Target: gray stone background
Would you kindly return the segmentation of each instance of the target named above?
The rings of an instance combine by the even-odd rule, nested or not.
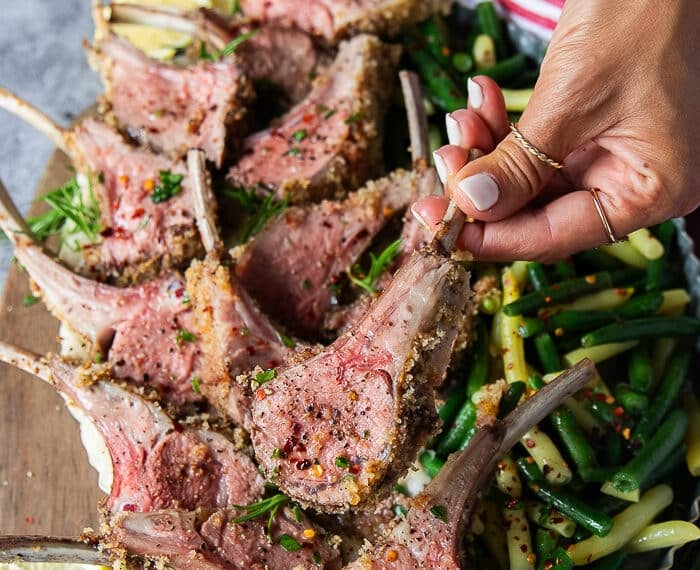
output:
[[[93,29],[90,12],[90,0],[0,0],[0,84],[41,109],[60,124],[68,125],[74,116],[93,102],[100,91],[99,79],[88,67],[81,41],[92,36]],[[47,161],[54,146],[42,135],[0,109],[0,177],[23,213],[28,209]],[[12,255],[10,246],[5,242],[0,244],[0,285],[4,284],[8,266]]]

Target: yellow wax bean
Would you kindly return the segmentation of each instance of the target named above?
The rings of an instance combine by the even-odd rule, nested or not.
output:
[[[573,476],[571,470],[552,440],[547,434],[536,426],[524,434],[520,441],[530,455],[535,461],[540,469],[545,475],[545,479],[553,485],[562,485],[570,482]]]
[[[504,96],[507,111],[512,112],[523,112],[533,94],[534,89],[530,88],[528,89],[520,89],[516,90],[512,89],[503,89],[501,90]]]
[[[493,39],[488,34],[479,34],[475,39],[472,50],[473,59],[477,70],[492,67],[496,62],[496,51]]]
[[[700,404],[691,390],[683,396],[684,405],[689,417],[689,422],[685,440],[687,449],[686,454],[686,460],[689,471],[695,477],[700,476]]]
[[[528,375],[524,349],[524,340],[517,331],[518,324],[522,317],[510,317],[502,314],[500,325],[501,344],[503,359],[505,379],[509,384],[518,381],[527,381]],[[514,301],[520,297],[520,292],[515,274],[511,267],[505,267],[502,272],[503,304],[505,305]]]
[[[570,367],[579,362],[585,358],[589,358],[595,363],[599,363],[628,350],[640,342],[633,340],[623,342],[603,344],[601,345],[576,349],[564,355],[563,360],[566,365]]]
[[[686,521],[674,520],[651,525],[646,527],[629,542],[625,548],[626,552],[635,553],[642,552],[684,544],[700,539],[700,529],[694,524]]]
[[[522,486],[517,467],[510,454],[507,454],[498,462],[495,476],[498,489],[505,494],[518,498],[522,496]]]
[[[564,537],[569,538],[573,535],[576,527],[576,523],[550,507],[538,501],[529,501],[526,505],[526,513],[531,521],[544,528],[551,530]]]
[[[684,313],[687,306],[691,299],[689,293],[684,289],[671,289],[662,292],[663,299],[661,305],[657,311],[657,313],[671,316]]]
[[[582,296],[565,306],[568,309],[585,311],[590,310],[612,310],[620,306],[634,294],[634,288],[628,287],[626,288],[613,288]]]
[[[654,237],[650,230],[643,228],[633,232],[628,235],[629,241],[632,247],[648,260],[655,260],[661,258],[664,253],[664,248],[660,241]]]
[[[643,529],[662,511],[672,502],[673,493],[670,487],[666,485],[659,485],[645,492],[639,502],[631,505],[613,518],[614,523],[612,529],[605,537],[593,536],[570,546],[567,551],[573,563],[578,566],[588,564],[622,548]]]
[[[613,244],[601,246],[601,250],[610,255],[618,259],[629,266],[641,269],[646,269],[647,265],[647,259],[640,253],[628,242],[618,242]]]
[[[621,491],[615,488],[610,481],[607,481],[602,484],[601,489],[600,489],[602,493],[630,502],[634,503],[639,502],[640,498],[640,492],[639,488],[635,489],[631,491]]]
[[[513,509],[503,508],[502,512],[506,529],[508,552],[511,570],[531,570],[535,568],[536,555],[533,551],[532,547],[529,524],[524,507],[521,505]]]
[[[481,537],[489,553],[494,559],[501,570],[506,570],[509,568],[508,551],[508,546],[506,537],[505,526],[500,509],[492,501],[482,500],[483,508],[482,514],[483,518],[484,531]]]

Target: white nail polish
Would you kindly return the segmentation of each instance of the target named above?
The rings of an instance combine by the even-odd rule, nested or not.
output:
[[[489,175],[480,173],[468,177],[460,181],[457,185],[458,189],[473,203],[474,207],[480,211],[484,211],[492,207],[498,201],[499,189],[495,180]]]
[[[471,108],[476,109],[482,108],[483,100],[483,92],[479,84],[469,78],[467,83],[468,95],[468,102]]]
[[[416,203],[411,206],[411,212],[413,216],[424,228],[429,230],[430,228],[429,224],[426,221],[417,211],[415,207]]]
[[[448,113],[446,116],[446,127],[449,144],[459,146],[461,142],[461,129],[456,119],[452,115]]]
[[[433,151],[433,157],[434,165],[440,180],[443,185],[446,183],[447,173],[447,168],[444,159],[435,151]]]

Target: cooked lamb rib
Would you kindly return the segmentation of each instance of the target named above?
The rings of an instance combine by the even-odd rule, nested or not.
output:
[[[254,94],[249,81],[233,60],[201,61],[194,65],[182,67],[157,62],[149,58],[131,44],[111,33],[98,8],[94,11],[99,39],[90,47],[91,63],[101,72],[111,113],[120,127],[135,139],[174,158],[180,158],[191,148],[199,148],[205,151],[207,158],[218,167],[222,166],[231,144],[245,135],[247,104]]]
[[[333,296],[332,287],[369,245],[389,219],[407,208],[416,188],[422,181],[421,175],[414,172],[399,170],[386,177],[369,183],[343,201],[324,201],[317,205],[290,207],[279,218],[272,221],[246,244],[231,252],[236,262],[235,271],[240,281],[259,303],[264,311],[285,326],[303,336],[312,337],[317,334],[324,315],[330,307]]]
[[[89,341],[111,366],[115,377],[128,379],[157,389],[163,398],[177,406],[200,401],[201,397],[192,390],[192,379],[197,373],[197,363],[200,347],[194,334],[194,317],[185,295],[186,285],[182,276],[176,273],[169,273],[155,280],[126,288],[120,288],[100,283],[75,274],[45,253],[35,242],[0,181],[0,225],[14,245],[15,255],[32,279],[35,288],[51,312],[62,322]]]
[[[363,32],[394,35],[408,24],[418,22],[439,11],[447,9],[450,3],[445,0],[279,0],[272,2],[265,0],[241,0],[240,5],[244,15],[266,22],[282,22],[286,24],[294,24],[302,29],[331,41]]]
[[[303,514],[298,522],[290,508],[283,508],[277,513],[271,528],[272,542],[268,539],[264,520],[254,520],[238,523],[231,522],[242,513],[233,509],[222,509],[210,515],[205,511],[183,513],[170,510],[153,513],[120,513],[110,519],[110,532],[103,540],[103,546],[109,549],[124,548],[130,553],[160,559],[166,558],[168,567],[178,570],[204,569],[211,570],[217,569],[263,570],[269,568],[291,569],[296,568],[312,568],[339,569],[341,565],[338,551],[329,545],[327,532],[309,520]]]
[[[276,473],[276,484],[294,499],[322,510],[336,511],[377,497],[377,492],[388,487],[414,459],[416,451],[437,426],[433,390],[445,375],[455,339],[465,317],[469,301],[468,274],[460,264],[426,249],[416,253],[399,271],[390,285],[354,327],[321,353],[300,363],[288,365],[277,370],[276,378],[264,385],[260,397],[253,402],[252,438],[257,458],[266,473]]]
[[[192,257],[203,251],[195,225],[191,202],[192,181],[183,161],[172,161],[130,144],[103,122],[95,118],[83,119],[71,129],[63,129],[42,113],[3,88],[0,88],[0,106],[17,115],[42,132],[69,155],[77,171],[84,175],[91,185],[100,210],[102,229],[100,241],[94,244],[86,243],[81,250],[79,259],[71,261],[75,269],[82,274],[123,284],[155,277],[168,268],[180,268]],[[155,204],[152,198],[153,192],[161,183],[162,172],[184,177],[179,184],[180,191],[168,199]]]
[[[465,450],[452,455],[436,477],[413,502],[404,521],[400,522],[384,540],[371,547],[356,561],[349,565],[349,569],[419,569],[426,568],[448,570],[471,567],[468,560],[464,560],[463,546],[464,528],[480,490],[492,474],[498,461],[524,434],[550,413],[567,398],[574,394],[595,377],[595,366],[586,359],[560,375],[557,379],[525,401],[502,422],[480,429]]]
[[[53,385],[66,402],[71,412],[84,428],[84,419],[96,428],[107,447],[111,466],[111,474],[103,473],[101,478],[109,495],[104,505],[108,512],[145,512],[169,509],[221,508],[231,504],[244,504],[255,500],[263,494],[263,482],[253,461],[222,435],[206,429],[186,428],[174,423],[157,405],[111,382],[108,369],[103,365],[74,367],[57,356],[49,355],[46,359],[4,343],[0,343],[0,360],[13,365]]]
[[[343,43],[334,62],[325,74],[316,79],[311,93],[300,103],[283,116],[276,125],[248,137],[244,144],[244,156],[228,171],[227,182],[234,186],[254,187],[261,184],[274,188],[279,197],[289,197],[293,203],[344,194],[348,190],[357,188],[366,180],[377,174],[381,149],[381,122],[391,91],[386,84],[398,57],[398,48],[384,44],[375,37],[362,35]]]
[[[294,104],[304,98],[311,89],[313,79],[327,62],[327,58],[314,44],[310,36],[297,28],[274,25],[257,25],[245,18],[228,16],[218,11],[205,8],[190,12],[171,7],[118,3],[110,4],[107,16],[110,23],[117,22],[134,23],[181,30],[189,32],[218,52],[222,51],[230,42],[243,34],[254,32],[247,40],[238,45],[233,55],[236,63],[249,79],[256,81],[269,81],[281,88]]]

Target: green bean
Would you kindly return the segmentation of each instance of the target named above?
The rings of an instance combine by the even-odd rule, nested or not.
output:
[[[630,385],[621,383],[615,387],[615,396],[627,413],[635,417],[638,417],[645,412],[649,404],[648,396],[633,389]]]
[[[671,220],[667,220],[652,228],[652,231],[664,248],[666,254],[669,254],[672,245],[672,241],[675,233],[675,223]]]
[[[581,471],[586,468],[592,467],[597,463],[594,450],[576,423],[573,414],[567,409],[561,406],[548,416],[552,425],[577,468]]]
[[[603,444],[603,448],[607,463],[611,465],[620,465],[623,459],[624,451],[623,439],[614,431],[609,431],[604,435]]]
[[[658,484],[670,478],[676,469],[680,464],[685,462],[685,456],[687,449],[686,445],[683,443],[671,451],[671,452],[667,457],[662,466],[642,482],[642,488],[648,488]]]
[[[610,480],[613,475],[617,472],[617,468],[613,467],[590,466],[579,469],[579,474],[584,482],[589,483],[603,483]]]
[[[657,311],[661,306],[663,302],[663,295],[661,291],[655,290],[631,297],[613,311],[619,319],[628,319],[651,315]]]
[[[674,449],[680,445],[686,432],[688,421],[688,416],[683,410],[677,409],[670,413],[666,419],[643,448],[639,452],[635,457],[613,476],[612,483],[615,488],[623,492],[629,492],[640,488],[647,479],[658,469],[663,465]]]
[[[623,550],[619,550],[596,561],[592,565],[588,566],[589,570],[618,570],[628,555]]]
[[[573,264],[570,260],[562,260],[555,263],[554,267],[554,271],[559,280],[567,280],[576,277],[576,272],[575,268]]]
[[[596,292],[608,288],[616,287],[633,278],[638,272],[634,270],[625,269],[609,272],[601,272],[560,282],[522,296],[518,299],[505,305],[502,309],[507,316],[517,316],[523,314],[530,314],[541,308],[555,303],[564,302],[584,294]]]
[[[467,398],[471,398],[485,383],[488,378],[490,358],[489,357],[489,333],[484,319],[479,319],[476,331],[476,338],[475,345],[472,351],[472,360],[466,384],[466,392]]]
[[[613,523],[612,518],[595,510],[584,501],[561,491],[553,489],[543,481],[542,473],[534,462],[528,458],[520,458],[516,462],[521,473],[526,480],[531,491],[542,500],[555,507],[563,514],[575,522],[598,536],[604,536],[611,530]]]
[[[549,281],[545,273],[544,266],[538,262],[528,262],[526,266],[526,271],[528,280],[534,290],[539,290],[549,285]]]
[[[544,564],[544,568],[548,570],[571,570],[574,566],[565,549],[561,546],[557,546],[547,557],[547,559]]]
[[[658,316],[645,318],[633,319],[620,323],[611,324],[586,334],[581,337],[582,346],[589,347],[604,344],[644,338],[676,336],[700,336],[700,319],[689,317],[668,317]]]
[[[447,28],[443,19],[440,16],[436,15],[417,25],[427,49],[432,56],[441,66],[446,67],[450,65],[449,51],[449,40]]]
[[[470,75],[484,75],[489,77],[501,85],[507,82],[521,73],[525,67],[526,63],[526,56],[523,54],[518,54],[502,60],[492,66],[480,69]]]
[[[460,451],[466,448],[478,430],[478,428],[476,425],[472,425],[467,431],[459,447]]]
[[[537,566],[538,570],[546,568],[544,566],[545,558],[550,555],[557,546],[558,542],[558,535],[553,531],[541,528],[537,528],[535,535],[535,551],[537,555],[538,564]]]
[[[454,388],[450,393],[444,403],[439,407],[438,414],[444,425],[450,423],[454,418],[464,402],[465,395],[461,386]]]
[[[506,392],[503,396],[500,403],[498,417],[503,418],[516,408],[526,388],[526,383],[522,381],[517,381],[508,385]]]
[[[553,373],[562,370],[563,366],[559,354],[552,338],[548,333],[544,333],[535,337],[534,344],[544,373]]]
[[[434,451],[428,450],[423,452],[420,456],[420,462],[422,466],[428,475],[432,478],[434,478],[442,467],[444,465],[445,461],[436,455]]]
[[[637,392],[645,393],[649,391],[653,383],[653,376],[654,378],[651,356],[651,350],[648,342],[644,342],[639,344],[630,351],[628,362],[628,377],[629,383]]]
[[[517,331],[520,336],[524,338],[530,338],[546,332],[545,320],[536,317],[524,317],[518,322]]]
[[[456,52],[451,56],[451,61],[453,68],[457,71],[461,73],[466,73],[470,72],[474,65],[473,58],[469,53],[463,52]]]
[[[435,448],[438,455],[444,457],[459,449],[461,444],[470,428],[474,426],[476,419],[476,407],[470,399],[467,399],[457,414],[453,423],[447,431],[443,434]]]
[[[477,14],[480,30],[485,34],[491,36],[496,47],[497,55],[500,59],[508,56],[509,50],[508,42],[506,37],[503,23],[496,12],[492,2],[482,2],[477,7]]]
[[[533,88],[539,77],[539,68],[533,69],[526,69],[518,75],[518,76],[507,82],[506,86],[515,89]],[[513,121],[517,123],[517,120]]]
[[[620,263],[613,257],[598,249],[590,249],[579,253],[575,256],[576,260],[581,262],[594,271],[612,271],[620,268]]]
[[[691,357],[691,352],[682,348],[673,353],[658,388],[646,413],[642,417],[632,434],[632,438],[643,444],[649,439],[677,399],[689,368]]]
[[[448,72],[435,60],[431,54],[421,49],[412,37],[405,35],[405,41],[407,54],[416,67],[424,83],[427,92],[431,100],[444,111],[451,112],[465,106],[466,100]]]
[[[544,387],[545,383],[543,377],[539,374],[533,373],[528,376],[528,383],[530,387],[534,390],[538,390]]]

